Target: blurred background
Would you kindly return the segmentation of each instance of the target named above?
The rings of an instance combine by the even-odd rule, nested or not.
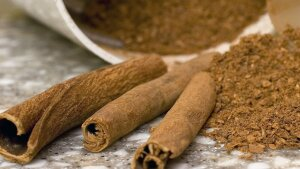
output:
[[[45,89],[58,82],[99,67],[107,64],[106,63],[94,55],[65,38],[59,34],[44,26],[28,16],[17,7],[12,4],[11,0],[1,0],[0,3],[0,96],[0,111],[9,107]]]

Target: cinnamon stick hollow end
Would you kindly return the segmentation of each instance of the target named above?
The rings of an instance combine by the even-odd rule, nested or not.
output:
[[[14,158],[19,155],[21,155],[25,153],[27,149],[27,144],[26,144],[29,138],[29,134],[23,134],[21,123],[12,116],[5,114],[4,114],[2,118],[0,120],[0,145],[1,149],[5,149],[7,153],[6,152],[6,156],[8,156],[12,158]]]
[[[152,143],[148,142],[148,143],[141,146],[137,149],[133,160],[134,161],[132,164],[132,168],[155,169],[164,169],[165,167],[165,165],[171,154],[171,151],[167,148],[160,145],[156,143]]]
[[[96,121],[90,120],[87,122],[83,123],[82,127],[83,129],[83,135],[85,138],[89,138],[84,141],[84,147],[90,151],[93,152],[97,152],[101,151],[106,147],[108,146],[111,141],[110,136],[108,133],[110,131],[108,131],[106,126],[103,126],[103,123],[99,123]]]
[[[215,84],[209,73],[201,72],[194,76],[173,106],[168,112],[160,124],[152,131],[147,143],[138,148],[134,156],[132,163],[132,168],[134,169],[138,168],[149,169],[160,169],[164,168],[168,160],[180,156],[193,140],[207,120],[214,108],[216,100]]]
[[[83,74],[58,84],[43,92],[13,107],[5,112],[0,114],[0,154],[10,161],[17,162],[22,164],[30,162],[42,148],[57,137],[70,129],[75,127],[81,124],[89,117],[106,104],[136,86],[156,78],[166,73],[167,67],[160,57],[152,56],[154,57],[140,57],[129,60],[123,63],[102,68]]]

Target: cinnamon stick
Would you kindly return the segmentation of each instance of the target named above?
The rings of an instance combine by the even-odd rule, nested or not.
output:
[[[156,168],[161,169],[165,168],[166,163],[168,159],[172,159],[178,157],[188,146],[194,139],[201,128],[205,123],[210,114],[214,108],[216,99],[215,85],[213,80],[208,73],[201,72],[193,78],[169,112],[166,115],[160,124],[152,131],[151,135],[146,144],[143,145],[137,149],[132,164],[133,169],[137,168],[152,169]]]
[[[0,115],[0,153],[8,160],[20,163],[29,163],[43,147],[57,137],[66,131],[82,123],[87,118],[106,104],[137,85],[158,77],[166,72],[166,66],[162,60],[158,57],[142,57],[129,60],[129,61],[116,65],[98,69],[88,73],[83,74],[54,86],[44,92],[29,99],[24,102],[13,107]]]
[[[83,144],[86,149],[92,152],[97,152],[101,151],[123,136],[127,134],[142,124],[152,119],[169,110],[186,86],[192,77],[198,72],[209,68],[210,62],[215,54],[209,53],[198,57],[186,63],[184,63],[176,67],[171,71],[160,77],[147,83],[142,84],[125,93],[117,99],[111,102],[98,111],[84,122],[82,126],[82,130],[84,138]]]

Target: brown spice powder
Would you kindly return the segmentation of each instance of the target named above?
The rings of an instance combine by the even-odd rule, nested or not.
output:
[[[85,19],[86,25],[93,27],[102,34],[108,36],[121,40],[124,44],[125,49],[132,51],[163,54],[183,54],[194,53],[213,46],[225,41],[231,41],[235,39],[247,25],[256,20],[265,10],[265,0],[171,0],[156,1],[146,0],[90,0],[85,9]]]
[[[215,111],[208,122],[208,127],[217,128],[212,132],[207,134],[221,143],[224,143],[227,150],[237,149],[244,152],[257,153],[261,153],[267,149],[294,148],[300,148],[300,44],[300,30],[287,29],[283,34],[277,35],[252,35],[242,39],[238,45],[232,47],[230,51],[224,54],[214,58],[213,65],[211,70],[217,85],[217,93],[218,97]]]

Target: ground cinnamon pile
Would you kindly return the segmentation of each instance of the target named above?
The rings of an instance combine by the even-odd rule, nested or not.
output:
[[[214,58],[213,64],[211,71],[217,84],[217,101],[216,108],[212,116],[208,122],[208,126],[217,129],[207,134],[221,143],[224,143],[227,150],[237,149],[244,152],[257,153],[261,153],[267,149],[294,148],[300,148],[300,44],[300,30],[287,29],[282,35],[253,35],[245,38],[237,45],[232,47],[230,51],[221,56]]]
[[[86,24],[94,28],[98,31],[105,35],[121,40],[124,44],[125,49],[132,51],[136,51],[149,53],[170,54],[194,53],[206,48],[211,47],[225,41],[232,41],[248,25],[262,15],[265,9],[265,0],[189,0],[185,1],[179,0],[148,1],[146,0],[90,0],[86,6],[84,12],[85,16],[84,20]]]

